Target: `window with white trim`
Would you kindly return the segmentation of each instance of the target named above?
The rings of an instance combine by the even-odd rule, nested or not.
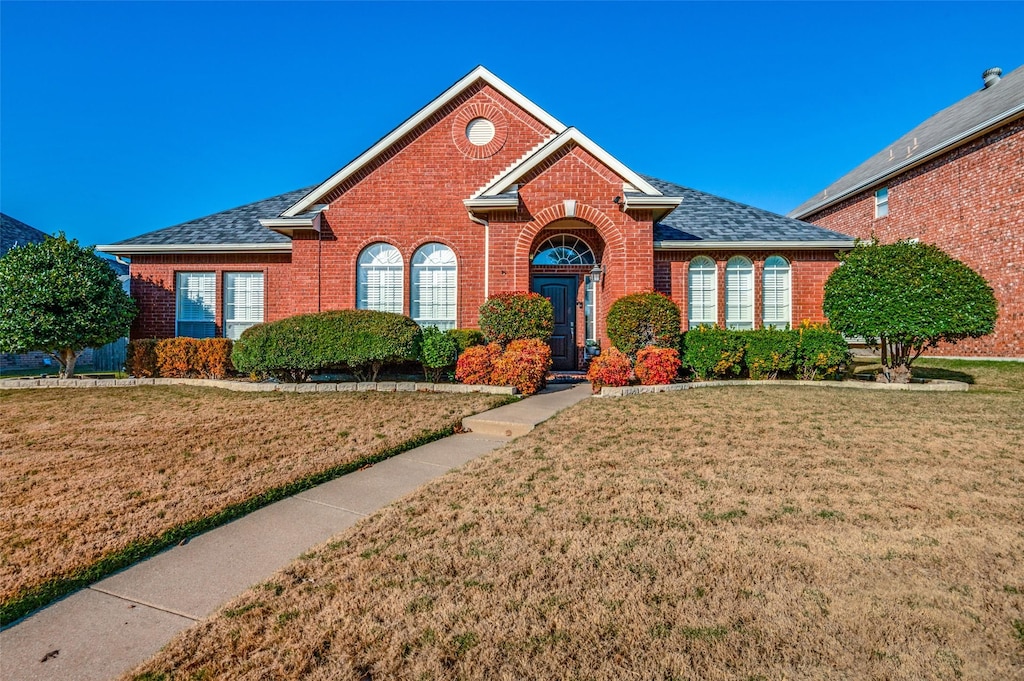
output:
[[[214,272],[177,272],[176,277],[176,336],[200,338],[214,337],[216,333],[215,315],[216,295],[216,276]]]
[[[754,283],[752,262],[748,258],[741,256],[735,256],[727,262],[725,282],[725,322],[728,329],[753,329],[754,313]]]
[[[875,203],[875,219],[885,217],[889,214],[888,199],[888,187],[883,187],[875,191],[874,195]]]
[[[765,260],[763,278],[763,323],[765,327],[787,328],[792,326],[791,311],[791,272],[790,263],[783,257],[774,254]]]
[[[597,342],[597,322],[595,310],[596,284],[591,276],[587,275],[584,279],[584,315],[586,335],[585,341],[590,342]]]
[[[264,321],[264,272],[229,272],[224,274],[224,337],[237,340],[245,329]]]
[[[690,261],[688,272],[688,328],[695,328],[701,325],[713,325],[717,323],[717,264],[708,256],[697,256]]]
[[[357,293],[356,308],[398,313],[403,313],[403,266],[401,256],[397,248],[387,243],[375,243],[364,249],[358,258]]]
[[[411,316],[421,327],[434,326],[442,330],[457,328],[457,263],[455,254],[448,246],[438,243],[428,243],[418,249],[413,256],[411,276]]]

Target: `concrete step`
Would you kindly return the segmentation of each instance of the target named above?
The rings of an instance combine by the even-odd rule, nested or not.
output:
[[[509,439],[524,435],[533,430],[536,425],[546,420],[556,413],[589,397],[592,391],[589,383],[551,385],[536,395],[516,403],[507,405],[463,419],[463,428],[474,433]]]

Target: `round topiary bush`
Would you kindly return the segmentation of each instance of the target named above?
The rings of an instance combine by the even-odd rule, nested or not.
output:
[[[640,349],[650,346],[678,349],[681,331],[681,313],[677,304],[662,294],[654,292],[645,292],[628,295],[617,300],[612,305],[607,316],[607,332],[613,346],[634,359]]]
[[[527,292],[509,292],[492,295],[481,307],[479,313],[479,326],[489,342],[497,343],[503,347],[516,340],[534,339],[546,342],[550,339],[554,325],[554,315],[551,301],[537,293]]]

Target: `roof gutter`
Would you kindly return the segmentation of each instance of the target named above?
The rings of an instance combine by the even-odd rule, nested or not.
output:
[[[96,245],[95,250],[119,256],[171,254],[175,253],[196,254],[207,254],[231,252],[274,254],[291,253],[293,244],[289,243],[246,243],[204,244],[127,244]]]
[[[852,249],[855,245],[855,239],[845,240],[789,241],[749,241],[671,240],[654,241],[655,250],[810,250],[833,249]]]
[[[1014,108],[973,127],[966,131],[928,149],[918,156],[903,161],[892,168],[875,175],[830,198],[826,198],[805,210],[789,213],[788,217],[801,219],[832,205],[877,183],[890,178],[914,167],[920,165],[951,148],[972,141],[1004,123],[1010,122],[1016,117],[1024,112],[1024,102]]]

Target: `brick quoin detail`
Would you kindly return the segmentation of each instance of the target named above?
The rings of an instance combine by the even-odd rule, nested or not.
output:
[[[913,238],[935,245],[971,267],[985,278],[994,290],[1000,308],[995,333],[980,339],[969,339],[954,345],[943,345],[929,353],[939,355],[1024,357],[1024,119],[1017,119],[972,142],[947,152],[939,157],[861,192],[836,205],[807,216],[806,220],[837,231],[866,239],[874,236],[884,243]],[[886,218],[874,219],[874,190],[888,185],[889,214]]]

